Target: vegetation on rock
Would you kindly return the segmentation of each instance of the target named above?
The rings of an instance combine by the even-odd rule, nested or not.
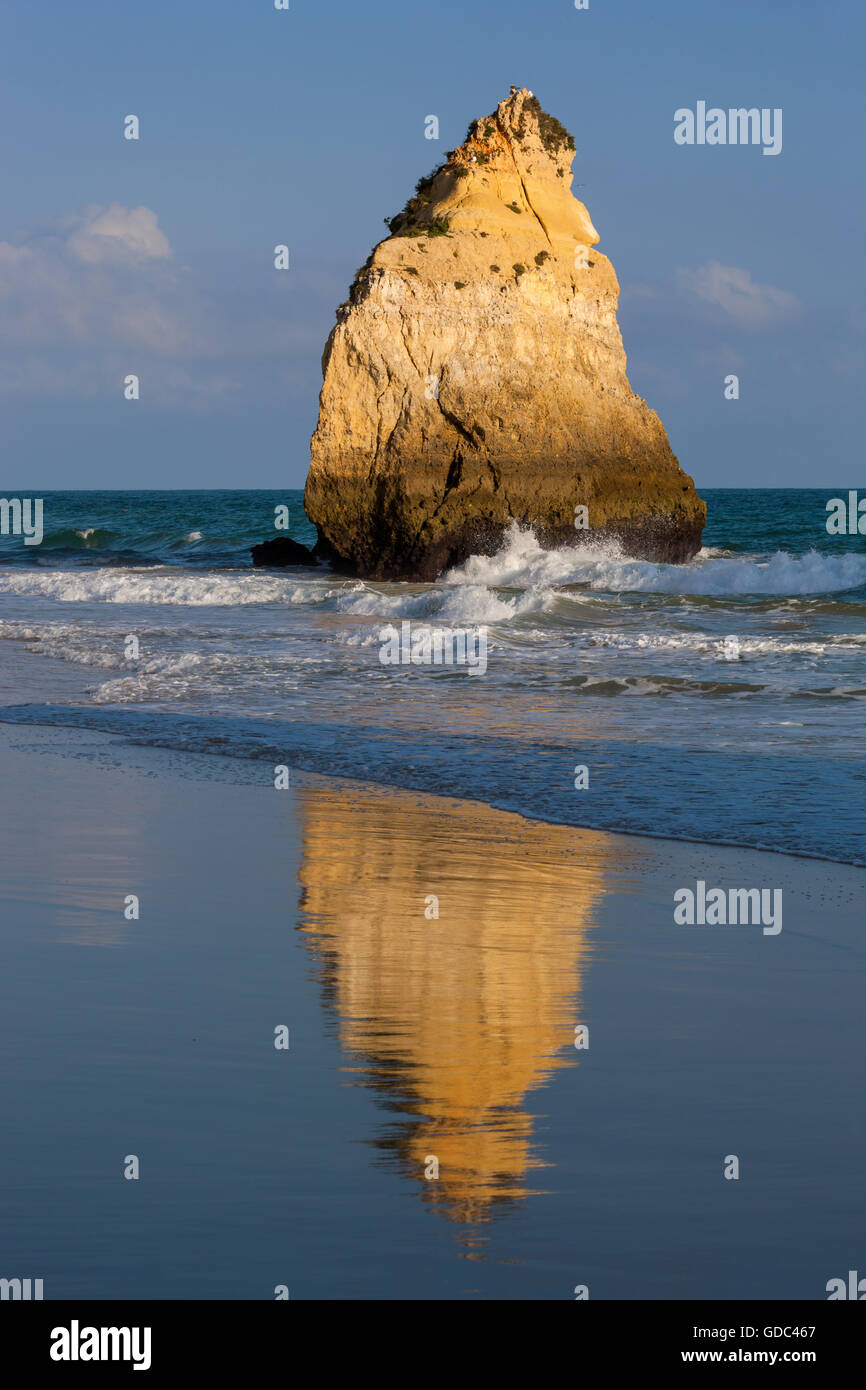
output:
[[[515,127],[515,133],[518,140],[522,140],[526,132],[526,124],[527,112],[531,112],[536,117],[542,142],[549,155],[554,158],[563,150],[575,151],[575,141],[566,128],[555,117],[544,111],[536,97],[532,96],[525,99],[520,117]]]

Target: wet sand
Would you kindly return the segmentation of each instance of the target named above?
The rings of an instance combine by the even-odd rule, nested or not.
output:
[[[861,927],[864,871],[814,860],[551,826],[471,803],[305,775],[277,792],[271,765],[132,746],[101,734],[1,724],[3,869],[0,937],[1,1101],[8,1129],[0,1160],[1,1277],[43,1278],[46,1298],[271,1298],[282,1283],[293,1298],[568,1299],[584,1284],[592,1299],[824,1298],[826,1281],[862,1264],[863,1186],[861,1003],[866,962]],[[673,893],[701,879],[709,886],[783,889],[783,931],[772,937],[756,926],[677,926]],[[141,900],[138,921],[123,916],[129,894]],[[137,1182],[122,1176],[130,1154],[141,1162]],[[289,1050],[273,1046],[278,1027],[289,1028]],[[723,1174],[737,1156],[739,1179]]]

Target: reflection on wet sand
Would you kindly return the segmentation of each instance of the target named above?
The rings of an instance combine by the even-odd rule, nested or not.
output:
[[[96,837],[85,818],[64,819],[54,808],[38,808],[31,823],[35,843],[39,843],[42,875],[41,891],[46,906],[49,930],[57,943],[96,948],[126,946],[137,929],[137,922],[125,917],[127,894],[134,893],[150,862],[147,815],[119,785],[107,782],[100,809],[105,817]]]
[[[503,1205],[529,1196],[529,1171],[541,1167],[526,1096],[546,1082],[553,1070],[580,1061],[574,1046],[575,1025],[590,1023],[579,1011],[582,974],[591,958],[588,933],[611,861],[611,838],[595,832],[533,823],[474,803],[332,785],[298,793],[303,847],[302,928],[321,965],[320,977],[352,1070],[394,1116],[375,1140],[386,1159],[418,1182],[423,1198],[453,1220],[471,1228],[490,1220]],[[438,1159],[438,1179],[424,1178],[433,1158]]]

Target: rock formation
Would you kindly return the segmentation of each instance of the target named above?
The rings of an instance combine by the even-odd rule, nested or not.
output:
[[[320,408],[304,505],[319,531],[318,554],[367,577],[428,580],[474,553],[495,551],[512,522],[533,527],[542,544],[551,547],[615,535],[630,554],[655,560],[684,561],[699,549],[706,508],[689,477],[680,469],[658,416],[630,390],[616,313],[619,285],[609,260],[593,249],[599,238],[586,209],[570,192],[574,141],[528,90],[515,88],[491,116],[473,122],[464,143],[424,180],[357,275],[325,348]]]
[[[278,537],[252,547],[251,552],[253,565],[258,567],[316,566],[319,562],[308,548],[288,537]]]

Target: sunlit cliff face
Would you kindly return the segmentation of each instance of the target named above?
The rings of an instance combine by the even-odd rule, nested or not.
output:
[[[495,553],[512,523],[531,528],[545,549],[581,543],[588,537],[615,539],[633,556],[658,561],[684,561],[698,552],[707,511],[690,478],[679,466],[658,416],[631,390],[617,315],[619,284],[586,207],[571,193],[574,140],[527,89],[516,89],[488,115],[472,122],[464,143],[446,154],[444,165],[422,178],[401,212],[388,219],[389,232],[360,267],[325,348],[320,406],[305,492],[305,514],[318,527],[320,551],[348,572],[364,577],[428,582],[474,555]],[[588,526],[575,528],[575,505],[588,506]]]
[[[596,833],[535,824],[476,804],[336,787],[301,791],[303,926],[310,946],[320,958],[327,999],[336,1012],[349,1066],[394,1115],[377,1141],[387,1158],[418,1183],[422,1196],[452,1220],[471,1226],[490,1220],[499,1206],[528,1196],[530,1170],[543,1166],[533,1139],[533,1116],[525,1109],[529,1092],[545,1084],[554,1069],[578,1062],[574,1026],[587,1022],[579,1011],[582,974],[589,957],[588,931],[600,895],[610,840]],[[425,1177],[434,1159],[438,1160],[438,1178]]]

